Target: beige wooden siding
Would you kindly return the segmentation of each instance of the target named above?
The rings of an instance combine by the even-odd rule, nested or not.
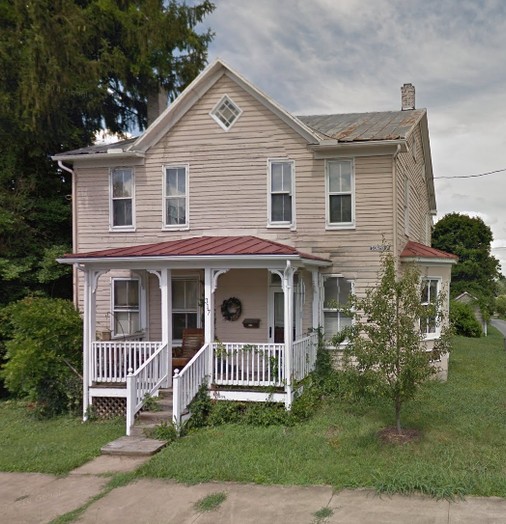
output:
[[[425,161],[422,143],[420,126],[417,126],[408,142],[412,150],[398,155],[396,165],[398,194],[397,209],[398,243],[400,251],[409,239],[423,244],[430,244],[430,235],[427,230],[427,222],[429,214],[429,204],[427,187],[425,177]],[[405,218],[405,208],[406,202],[404,188],[406,179],[409,179],[409,227],[406,227]]]
[[[81,252],[114,247],[144,244],[202,235],[255,235],[292,245],[303,251],[332,259],[333,266],[323,271],[354,280],[357,293],[362,293],[365,287],[375,284],[380,256],[378,252],[370,249],[383,241],[393,243],[394,227],[393,168],[391,155],[358,156],[354,159],[356,228],[339,230],[325,230],[325,160],[316,159],[304,140],[256,100],[225,75],[201,98],[170,132],[148,151],[142,165],[135,165],[135,188],[136,232],[109,232],[109,170],[111,166],[83,167],[83,162],[76,163],[77,177],[76,187],[79,218],[79,234],[75,250]],[[295,162],[296,229],[267,227],[268,158],[287,158]],[[190,226],[188,231],[163,231],[163,165],[189,165],[189,208]],[[225,93],[244,111],[237,121],[227,133],[208,114]],[[227,336],[266,337],[265,321],[259,330],[245,330],[239,321]],[[396,170],[398,188],[404,173],[413,168],[406,153],[399,156]],[[156,313],[157,293],[155,283],[150,279],[149,306],[152,313]],[[266,298],[253,294],[254,311],[258,311],[262,302],[265,310]],[[400,234],[404,231],[399,210],[403,205],[397,200],[397,228]],[[265,278],[254,283],[258,293],[267,293]],[[427,198],[422,185],[412,184],[422,200]],[[412,211],[415,216],[422,216],[425,208],[421,205]],[[225,327],[217,313],[217,334]],[[225,282],[234,276],[232,271],[219,278]],[[310,294],[306,291],[306,309],[311,303]],[[311,324],[306,310],[304,323]],[[159,332],[153,327],[150,336],[154,336]],[[413,167],[421,172],[421,163]],[[218,296],[224,299],[218,286]]]

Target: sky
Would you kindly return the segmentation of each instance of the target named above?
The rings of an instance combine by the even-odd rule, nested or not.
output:
[[[416,89],[416,108],[427,108],[439,219],[452,211],[481,217],[493,232],[492,254],[499,259],[506,275],[506,0],[215,0],[216,9],[204,24],[216,33],[209,47],[209,63],[219,57],[292,114],[323,114],[400,110],[400,87],[405,83],[413,83]],[[502,169],[500,173],[468,178],[458,178]]]

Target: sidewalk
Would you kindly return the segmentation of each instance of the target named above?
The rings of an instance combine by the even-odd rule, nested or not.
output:
[[[506,499],[470,497],[465,500],[451,503],[418,496],[379,496],[368,490],[346,490],[336,493],[328,486],[294,487],[256,485],[229,483],[207,483],[189,486],[163,480],[141,479],[123,487],[117,488],[91,504],[77,522],[88,523],[118,523],[183,524],[188,523],[209,524],[214,523],[247,524],[251,523],[328,524],[338,523],[355,524],[444,524],[506,524]],[[141,464],[143,460],[112,457],[100,457],[62,478],[49,475],[22,473],[0,473],[0,521],[18,523],[47,523],[58,516],[77,508],[102,491],[108,480],[103,473],[133,470]],[[226,496],[224,502],[215,510],[199,513],[194,504],[208,495],[223,492]]]

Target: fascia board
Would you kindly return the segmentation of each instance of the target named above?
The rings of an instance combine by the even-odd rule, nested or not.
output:
[[[401,140],[389,140],[361,142],[339,142],[336,140],[331,141],[326,140],[324,144],[318,145],[311,145],[307,147],[314,152],[316,159],[330,158],[336,155],[364,156],[377,155],[394,155],[398,150],[398,146],[400,146],[400,151],[403,152],[407,151],[406,141],[403,139]]]
[[[66,155],[54,155],[50,157],[54,161],[66,161],[70,162],[81,161],[101,160],[113,163],[114,159],[139,158],[144,158],[145,156],[144,152],[134,151],[126,151],[119,153],[104,153],[88,154]]]
[[[243,255],[215,255],[213,256],[179,256],[175,257],[161,256],[125,257],[112,257],[90,258],[86,257],[58,258],[57,262],[70,265],[74,264],[104,268],[117,268],[117,264],[127,267],[140,269],[153,266],[157,267],[170,265],[172,267],[180,266],[189,268],[216,267],[255,268],[269,267],[284,268],[287,260],[299,266],[309,265],[325,267],[331,265],[331,261],[321,261],[290,255],[255,255],[247,257]]]
[[[457,259],[436,258],[414,257],[401,257],[401,263],[413,263],[428,265],[448,265],[448,264],[452,265],[457,263]]]
[[[423,152],[424,156],[425,174],[427,187],[429,198],[429,206],[432,211],[436,211],[437,207],[435,194],[434,179],[429,135],[427,114],[426,111],[420,121]]]

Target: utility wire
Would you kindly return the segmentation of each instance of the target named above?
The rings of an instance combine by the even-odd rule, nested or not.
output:
[[[506,171],[506,168],[502,168],[504,169],[500,169],[488,172],[476,174],[467,175],[445,176],[437,176],[433,178],[435,179],[461,179],[476,178],[490,175]]]

